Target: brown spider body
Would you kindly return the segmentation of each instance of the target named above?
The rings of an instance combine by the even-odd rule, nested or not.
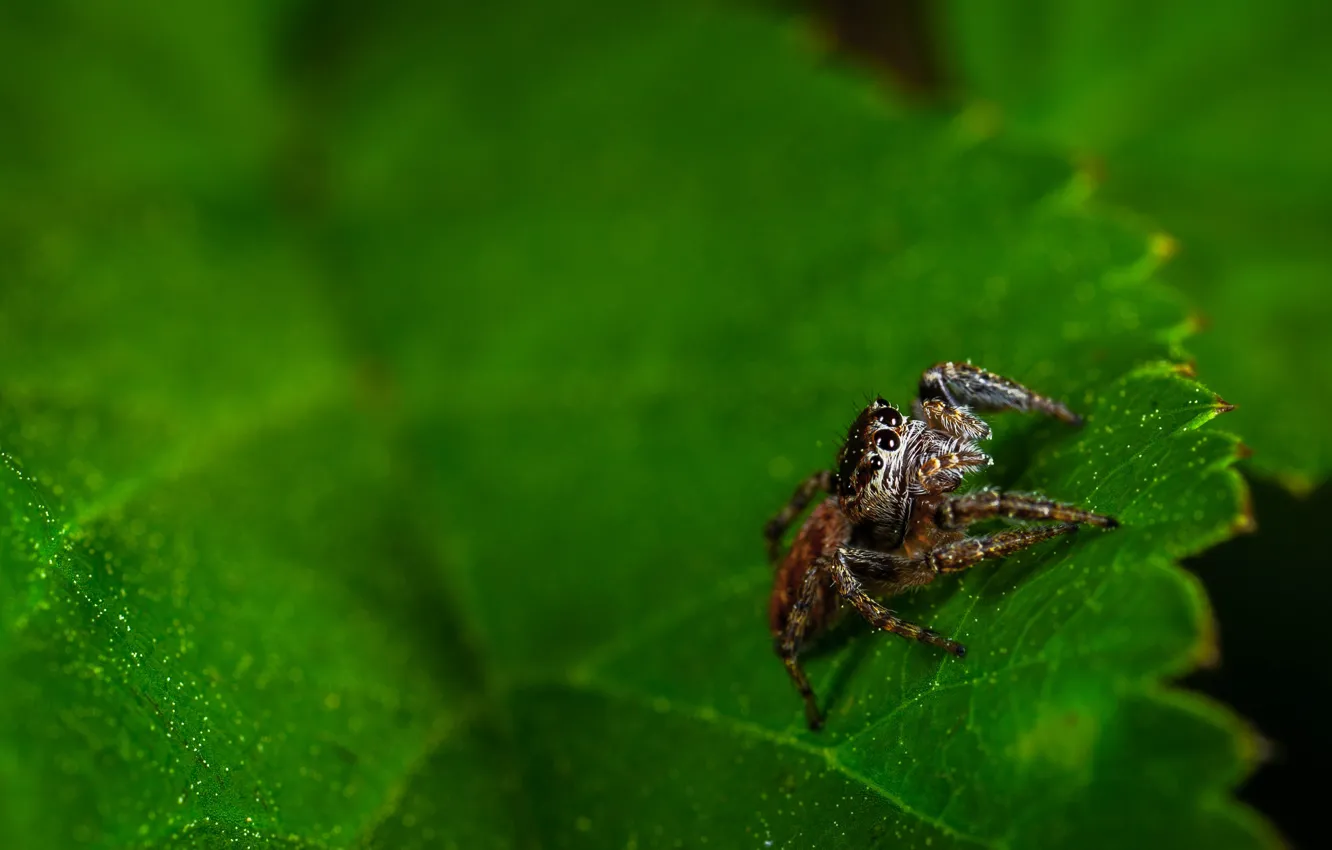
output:
[[[853,422],[837,457],[835,472],[819,472],[802,482],[788,504],[765,528],[771,560],[777,562],[782,534],[819,491],[830,494],[807,517],[777,569],[770,607],[770,623],[778,651],[805,701],[808,723],[817,730],[823,719],[797,656],[804,641],[827,627],[847,604],[875,626],[964,656],[966,648],[923,627],[901,620],[875,599],[931,583],[940,573],[961,571],[985,559],[1000,558],[1050,538],[1077,530],[1079,523],[1112,529],[1116,520],[1034,494],[1004,493],[988,490],[954,496],[968,472],[993,462],[977,445],[991,430],[972,410],[1036,410],[1075,425],[1082,421],[1064,406],[1010,380],[967,364],[944,363],[924,372],[912,418],[904,417],[883,399],[874,400]],[[970,523],[994,517],[1058,521],[1059,525],[1015,528],[978,538],[965,534]]]
[[[831,558],[837,549],[849,542],[851,526],[837,506],[836,500],[830,498],[819,504],[811,513],[799,531],[788,554],[779,567],[770,599],[769,614],[770,626],[774,636],[779,636],[784,632],[806,576],[815,563]],[[840,609],[840,599],[830,582],[820,582],[810,603],[806,628],[808,634],[818,633],[828,626]]]

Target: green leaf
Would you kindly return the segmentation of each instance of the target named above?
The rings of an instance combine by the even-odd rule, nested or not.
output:
[[[1332,350],[1325,330],[1332,321],[1332,302],[1325,295],[1332,257],[1325,231],[1332,216],[1332,168],[1326,153],[1332,146],[1332,58],[1321,40],[1328,23],[1326,4],[1302,0],[1267,3],[1239,0],[1208,4],[1205,13],[1190,5],[1082,0],[1033,4],[1020,16],[992,4],[953,0],[940,20],[947,54],[968,96],[992,101],[1015,134],[1068,150],[1093,161],[1105,200],[1150,216],[1177,240],[1181,255],[1165,274],[1198,304],[1209,331],[1188,341],[1203,374],[1222,394],[1242,400],[1230,425],[1254,448],[1253,465],[1303,490],[1332,471],[1332,434],[1322,424],[1327,412],[1309,399],[1309,389],[1332,384]]]
[[[0,477],[0,831],[26,846],[668,846],[1115,846],[1207,840],[1215,848],[1271,846],[1272,830],[1227,795],[1254,763],[1253,737],[1224,708],[1163,684],[1213,654],[1205,599],[1175,560],[1228,536],[1245,518],[1233,439],[1203,426],[1223,406],[1164,360],[1187,325],[1177,297],[1157,283],[1148,235],[1094,213],[1063,163],[976,136],[948,115],[895,115],[865,82],[814,68],[799,26],[709,5],[635,9],[286,9],[228,3],[197,24],[192,10],[40,6],[0,22],[20,58],[2,92],[24,108],[24,131],[0,137],[0,161],[26,163],[4,175]],[[996,419],[994,484],[1037,489],[1122,518],[1116,533],[1085,532],[900,601],[901,612],[967,642],[966,662],[847,623],[808,662],[830,723],[811,734],[766,632],[761,526],[806,471],[828,464],[845,423],[868,394],[908,400],[920,370],[935,360],[969,358],[1065,399],[1089,418],[1080,432],[1025,418]]]

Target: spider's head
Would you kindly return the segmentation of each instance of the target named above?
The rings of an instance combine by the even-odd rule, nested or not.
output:
[[[870,522],[890,534],[904,530],[910,507],[910,475],[913,471],[911,460],[920,454],[917,445],[927,428],[924,423],[906,418],[893,406],[880,397],[867,406],[850,426],[846,439],[837,457],[836,494],[843,513],[855,524]]]

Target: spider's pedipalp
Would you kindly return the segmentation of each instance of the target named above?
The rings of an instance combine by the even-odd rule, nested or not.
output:
[[[953,436],[971,441],[988,440],[992,436],[990,426],[964,407],[954,407],[943,400],[935,398],[923,401],[915,401],[914,408],[915,415],[924,421],[931,427]]]
[[[963,450],[927,458],[916,471],[916,483],[921,492],[943,492],[956,489],[968,471],[988,466],[994,463],[989,456],[977,450]]]

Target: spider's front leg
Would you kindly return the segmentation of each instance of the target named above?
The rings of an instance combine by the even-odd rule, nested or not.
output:
[[[828,493],[832,491],[832,474],[828,471],[821,471],[810,476],[799,484],[785,507],[766,524],[764,530],[769,560],[775,563],[781,553],[781,539],[794,519],[805,509],[813,497],[820,492]]]
[[[1031,390],[1015,381],[966,363],[944,362],[923,372],[915,408],[916,416],[934,427],[956,436],[972,439],[989,438],[989,426],[963,408],[985,411],[1000,411],[1009,410],[1041,412],[1072,425],[1081,425],[1082,419],[1061,403]]]

